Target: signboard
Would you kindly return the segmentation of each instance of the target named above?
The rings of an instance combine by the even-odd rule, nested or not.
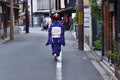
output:
[[[77,13],[72,13],[72,18],[74,18],[76,14]]]
[[[78,24],[83,25],[83,12],[78,12]]]
[[[90,8],[84,8],[84,26],[90,26]]]
[[[61,8],[65,8],[64,0],[61,0]]]

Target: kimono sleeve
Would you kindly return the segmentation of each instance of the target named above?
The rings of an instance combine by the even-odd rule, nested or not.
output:
[[[61,27],[62,31],[61,29],[62,32],[61,33],[60,43],[64,46],[65,46],[65,37],[64,28],[62,24]]]
[[[51,25],[48,31],[48,39],[46,43],[46,46],[52,44],[52,40],[51,33]]]

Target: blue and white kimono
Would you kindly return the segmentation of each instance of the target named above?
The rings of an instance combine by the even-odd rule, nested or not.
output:
[[[57,22],[53,22],[50,26],[50,27],[48,31],[48,40],[46,44],[47,45],[51,44],[52,50],[52,54],[54,55],[55,53],[58,57],[60,55],[61,47],[61,45],[65,46],[65,42],[64,33],[64,29],[63,25],[59,22],[55,21]]]

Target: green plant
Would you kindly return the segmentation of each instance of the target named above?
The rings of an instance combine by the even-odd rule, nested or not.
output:
[[[114,52],[110,50],[108,52],[109,59],[110,59],[112,64],[119,65],[117,64],[119,60],[118,55],[119,53],[118,52]]]
[[[74,19],[75,23],[78,24],[78,8],[76,8],[76,13]]]
[[[100,50],[101,50],[101,44],[102,44],[101,40],[96,40],[94,44],[95,44],[95,49]]]
[[[96,19],[98,23],[101,23],[102,17],[102,8],[101,4],[98,4],[97,1],[99,0],[90,0],[91,4],[91,13],[92,17]]]
[[[118,49],[118,45],[116,41],[113,39],[112,41],[113,49],[112,50],[108,50],[108,55],[110,59],[115,61],[115,64],[120,66],[120,54]]]
[[[118,52],[114,52],[110,50],[108,52],[108,56],[112,59],[113,59],[117,58],[118,54]]]

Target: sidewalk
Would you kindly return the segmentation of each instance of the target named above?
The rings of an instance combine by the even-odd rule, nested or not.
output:
[[[19,26],[16,30],[15,32],[14,30],[14,38],[17,34],[21,33],[25,33],[25,31],[23,31],[23,26]],[[0,44],[4,43],[5,42],[10,40],[10,36],[8,35],[7,34],[7,38],[4,39],[0,39]],[[10,33],[10,32],[9,31],[9,33]]]
[[[0,40],[0,44],[1,44],[9,40],[10,40],[10,28],[7,28],[7,38],[1,39]],[[15,25],[14,29],[13,33],[14,31],[14,36],[23,30],[20,30],[24,27],[22,26],[16,26]],[[3,33],[4,33],[3,29],[2,32]]]
[[[90,55],[94,56],[94,59],[98,61],[96,62],[98,62],[100,66],[104,68],[105,72],[108,72],[106,73],[110,76],[110,80],[118,80],[115,76],[115,69],[113,65],[112,67],[105,57],[104,56],[102,61],[101,58],[102,60],[102,56],[99,55],[99,52],[92,50],[90,48],[85,42],[84,44],[84,51],[88,51],[86,52],[90,53]],[[76,41],[77,41],[76,36],[76,34],[73,30],[72,33]]]
[[[0,44],[1,44],[11,39],[8,37],[4,39],[0,39]]]

